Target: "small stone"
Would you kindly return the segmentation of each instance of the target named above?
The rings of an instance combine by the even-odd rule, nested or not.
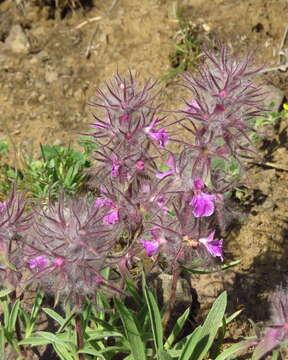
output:
[[[210,32],[211,30],[211,26],[208,24],[204,23],[202,26],[205,32]]]
[[[48,60],[49,60],[49,56],[47,52],[44,50],[41,51],[33,56],[30,61],[30,63],[34,64],[40,62],[44,62]]]
[[[75,99],[80,100],[82,99],[83,94],[82,89],[78,89],[78,90],[74,92],[74,95]]]
[[[262,205],[262,208],[265,210],[271,209],[275,209],[275,202],[272,200],[268,198],[267,198]]]
[[[64,142],[62,140],[58,139],[56,139],[53,144],[55,146],[63,146],[64,144]]]
[[[55,71],[51,70],[47,70],[45,74],[45,79],[48,83],[52,83],[55,82],[58,78],[58,73]]]
[[[5,43],[6,48],[17,54],[28,54],[30,49],[30,46],[29,41],[25,33],[20,25],[13,25],[11,29],[8,37],[6,38]]]
[[[41,94],[38,99],[40,103],[41,102],[44,101],[46,99],[46,95],[45,94]]]

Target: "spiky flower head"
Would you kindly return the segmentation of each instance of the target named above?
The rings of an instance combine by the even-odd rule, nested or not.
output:
[[[258,74],[259,69],[253,68],[252,56],[247,56],[243,61],[232,57],[227,47],[220,45],[220,51],[215,55],[209,50],[204,50],[204,63],[196,76],[186,73],[183,77],[185,81],[185,86],[192,92],[192,100],[185,101],[187,108],[182,111],[190,122],[186,127],[195,139],[195,144],[186,144],[186,151],[191,154],[192,165],[191,169],[193,177],[208,177],[211,173],[211,157],[221,158],[228,162],[234,157],[242,165],[242,157],[253,156],[249,135],[252,129],[249,124],[250,120],[260,115],[263,110],[262,102],[264,93],[258,85],[252,81],[252,77]]]
[[[148,172],[156,168],[153,157],[149,151],[151,147],[155,148],[158,152],[165,148],[169,139],[169,135],[165,125],[162,125],[164,119],[157,115],[160,105],[155,103],[158,93],[154,91],[155,82],[149,80],[142,87],[130,71],[129,77],[121,77],[118,73],[110,83],[106,85],[107,89],[105,90],[98,89],[98,96],[89,104],[96,110],[93,114],[95,121],[92,125],[93,132],[89,136],[96,140],[100,148],[95,151],[96,168],[93,171],[93,177],[95,185],[99,185],[111,180],[116,184],[121,183],[123,191],[125,185],[127,187],[141,177],[144,172]]]
[[[107,221],[111,208],[111,202],[105,201],[96,203],[85,198],[81,199],[66,199],[62,193],[57,203],[51,203],[45,208],[35,212],[33,230],[30,231],[25,242],[25,252],[26,266],[31,272],[31,281],[36,280],[49,291],[53,291],[67,295],[79,294],[84,295],[93,293],[101,285],[108,289],[113,287],[102,277],[101,272],[113,262],[113,250],[121,229],[121,224],[117,221]]]

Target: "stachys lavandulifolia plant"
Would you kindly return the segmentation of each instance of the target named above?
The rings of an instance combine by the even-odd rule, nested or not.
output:
[[[31,225],[31,215],[26,211],[25,213],[26,205],[26,200],[24,195],[16,192],[15,187],[6,201],[0,203],[0,275],[2,282],[7,281],[10,286],[16,287],[21,278],[21,272],[19,271],[23,264],[22,252],[21,248],[22,242],[22,235]]]

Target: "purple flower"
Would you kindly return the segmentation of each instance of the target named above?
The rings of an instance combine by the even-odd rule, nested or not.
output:
[[[168,135],[165,130],[165,129],[162,128],[158,130],[151,130],[150,132],[150,136],[159,143],[160,147],[165,147],[168,141]]]
[[[215,232],[214,230],[207,238],[201,238],[200,237],[199,242],[204,245],[206,249],[212,256],[213,257],[220,257],[221,261],[223,262],[224,258],[223,257],[223,251],[222,247],[223,243],[223,239],[218,240],[214,240],[214,236]]]
[[[157,241],[141,240],[140,243],[145,249],[146,253],[147,256],[150,257],[155,254],[156,254],[159,248],[159,242]]]
[[[64,263],[64,259],[60,257],[59,257],[55,259],[53,263],[54,263],[55,267],[61,267],[63,264]]]
[[[115,207],[115,205],[112,201],[107,198],[97,198],[94,203],[94,207],[97,208],[104,207],[102,206],[107,206],[111,208]]]
[[[145,128],[145,132],[154,140],[159,143],[160,147],[165,147],[166,143],[167,145],[168,139],[169,137],[164,128],[161,128],[158,130],[153,129],[156,124],[159,120],[157,117],[156,119],[152,120],[149,126]]]
[[[119,217],[118,210],[117,208],[116,210],[114,210],[110,212],[108,212],[108,214],[104,216],[103,220],[103,224],[106,225],[113,225],[119,221]]]
[[[0,202],[0,214],[6,210],[7,206],[7,202]]]
[[[189,205],[192,205],[194,209],[193,210],[193,215],[196,217],[204,217],[211,216],[214,212],[215,208],[214,201],[217,197],[214,195],[207,194],[201,191],[202,190],[204,189],[204,185],[203,181],[199,178],[194,179],[194,195]]]
[[[160,179],[164,179],[166,177],[175,173],[176,171],[174,158],[171,154],[168,159],[166,163],[168,170],[163,172],[158,173],[157,172],[156,177]]]
[[[145,169],[145,165],[144,161],[140,160],[138,161],[137,161],[135,165],[137,169],[143,171]]]
[[[37,270],[41,270],[47,266],[49,262],[48,263],[48,259],[44,256],[40,255],[42,256],[39,256],[32,258],[28,260],[28,265],[31,270],[35,269]]]
[[[129,114],[124,114],[120,116],[119,117],[119,121],[121,125],[122,125],[128,122],[129,120]]]

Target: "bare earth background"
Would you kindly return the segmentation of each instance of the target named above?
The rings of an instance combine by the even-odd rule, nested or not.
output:
[[[1,0],[0,5],[0,141],[9,141],[30,151],[38,148],[39,143],[62,145],[76,142],[78,134],[86,130],[91,119],[86,103],[95,92],[95,88],[111,78],[117,69],[123,73],[129,68],[138,71],[142,80],[151,77],[159,79],[171,68],[169,57],[174,48],[176,34],[179,29],[179,23],[175,15],[176,0],[98,0],[90,1],[93,7],[66,12],[61,19],[56,17],[50,7],[39,8],[36,0]],[[241,258],[241,264],[222,275],[205,276],[193,281],[203,308],[225,287],[229,292],[231,310],[244,308],[243,318],[251,317],[255,321],[268,320],[267,296],[285,279],[288,268],[287,254],[288,230],[288,171],[267,167],[253,166],[250,171],[250,182],[248,186],[247,213],[241,224],[235,225],[225,239],[225,253],[228,260]],[[279,65],[278,53],[288,19],[288,1],[284,0],[182,0],[177,1],[186,19],[198,29],[199,36],[208,40],[220,40],[228,45],[236,56],[253,51],[257,63],[266,67]],[[287,143],[288,119],[283,119],[272,134],[260,144],[262,154],[269,161],[288,168]],[[262,75],[260,80],[278,87],[288,98],[288,72],[273,71]],[[162,97],[170,109],[180,107],[182,103],[180,90],[163,82],[164,90]],[[250,327],[240,319],[230,335],[236,338]]]

